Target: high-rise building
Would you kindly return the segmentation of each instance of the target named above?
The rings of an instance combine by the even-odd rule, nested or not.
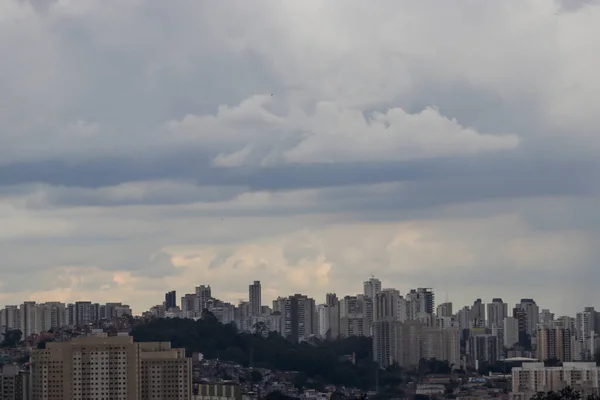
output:
[[[210,285],[200,285],[195,288],[195,298],[194,311],[200,313],[207,308],[206,305],[209,300],[212,299],[212,293]]]
[[[536,332],[539,319],[539,307],[533,299],[523,298],[519,304],[517,304],[515,308],[519,308],[525,312],[526,318],[526,331],[525,331],[528,335],[532,335]]]
[[[336,294],[334,293],[327,293],[326,296],[326,300],[325,304],[329,306],[333,306],[338,304],[338,299]]]
[[[20,305],[20,329],[22,332],[24,338],[25,338],[35,333],[39,333],[36,331],[37,311],[37,307],[36,302],[32,301],[27,301]]]
[[[363,295],[358,295],[356,296],[346,296],[339,301],[340,311],[340,336],[344,337],[357,336],[371,336],[371,319],[373,316],[373,299]]]
[[[596,328],[595,324],[596,320],[596,312],[594,307],[585,307],[583,312],[577,313],[575,320],[576,322],[576,328],[575,337],[578,344],[578,350],[577,360],[591,360],[594,354],[595,350],[592,345],[593,340],[596,332]]]
[[[419,318],[419,314],[433,314],[435,304],[433,291],[429,288],[420,288],[416,289],[412,289],[405,297],[407,305],[407,320],[415,320]]]
[[[201,309],[196,308],[199,304],[198,300],[198,296],[195,294],[185,294],[181,299],[181,309],[182,313],[185,318],[197,317],[201,316]]]
[[[33,333],[38,333],[47,331],[67,325],[66,308],[64,303],[56,302],[49,302],[45,303],[37,304],[35,308],[35,322],[33,326]]]
[[[212,297],[212,293],[210,285],[200,285],[195,288],[195,292],[196,296],[202,297],[208,299]]]
[[[79,337],[67,342],[51,342],[46,344],[46,349],[33,349],[31,356],[32,400],[85,399],[100,399],[139,400],[162,398],[185,400],[191,399],[191,359],[185,357],[185,349],[172,349],[169,342],[156,342],[134,343],[131,336],[116,336],[112,337]]]
[[[421,338],[420,343],[421,351],[420,358],[430,359],[434,358],[438,360],[446,360],[457,369],[460,365],[460,330],[456,327],[440,328],[423,326],[421,329]],[[403,348],[403,351],[410,351],[410,349]]]
[[[251,316],[255,317],[259,317],[261,314],[262,301],[261,298],[261,285],[260,281],[254,281],[253,285],[249,285],[249,294],[250,312]]]
[[[436,313],[438,317],[451,317],[453,314],[452,302],[446,302],[439,305],[438,306],[436,310]]]
[[[517,322],[518,329],[519,335],[519,343],[523,345],[522,340],[530,334],[527,333],[528,325],[528,319],[527,312],[518,305],[513,309],[513,317]]]
[[[519,327],[518,320],[514,317],[505,317],[503,323],[503,331],[504,335],[503,342],[504,347],[511,348],[516,345],[519,341]]]
[[[176,292],[175,290],[171,291],[170,291],[165,294],[165,306],[166,310],[177,307],[177,303]]]
[[[481,362],[494,363],[499,359],[498,342],[497,336],[489,334],[477,334],[469,337],[467,352],[469,359],[472,364],[483,363]]]
[[[393,319],[382,319],[374,321],[373,325],[373,357],[375,362],[381,367],[386,367],[391,365],[398,361],[398,347],[399,343],[398,330],[402,328],[402,323]]]
[[[21,329],[21,322],[20,310],[19,306],[15,305],[6,305],[5,308],[0,311],[0,327],[2,332],[8,330]]]
[[[161,399],[167,399],[190,400],[192,397],[192,364],[191,359],[185,357],[185,349],[181,348],[172,348],[170,342],[145,342],[141,343],[137,343],[140,365],[140,375],[139,379],[140,385],[140,400]]]
[[[473,304],[471,308],[471,316],[474,327],[484,327],[486,318],[485,313],[485,305],[479,297]]]
[[[398,304],[399,292],[393,289],[386,289],[375,295],[374,311],[373,334],[373,353],[374,361],[378,363],[381,367],[386,367],[398,361],[398,347],[399,343],[398,330],[401,329],[401,324],[398,320]]]
[[[373,320],[376,321],[391,319],[396,320],[398,319],[398,299],[400,295],[398,291],[394,289],[384,289],[379,293],[375,296],[373,309],[374,315]]]
[[[363,285],[364,287],[364,296],[374,299],[378,293],[380,293],[382,289],[382,285],[380,280],[376,278],[372,277],[367,281],[365,281]]]
[[[74,306],[74,324],[80,326],[88,325],[94,321],[94,309],[93,304],[89,301],[77,301]]]
[[[286,298],[280,297],[273,301],[273,311],[278,311],[281,315],[281,334],[285,337],[294,342],[301,341],[316,333],[315,331],[317,323],[316,310],[314,299],[310,298],[305,295],[300,294],[296,294]]]
[[[330,317],[329,310],[329,306],[326,304],[320,304],[316,306],[317,319],[317,323],[316,334],[318,338],[325,339],[330,329],[330,323],[329,319]]]
[[[420,312],[422,313],[433,314],[434,312],[435,300],[433,290],[430,288],[418,288],[417,293],[419,294],[420,304]]]
[[[550,324],[554,322],[554,313],[551,313],[549,309],[542,309],[539,316],[539,320],[538,323],[543,325],[546,326],[550,326]]]
[[[67,321],[67,325],[71,326],[75,325],[76,321],[75,310],[75,305],[71,303],[68,303],[66,307]]]
[[[22,370],[16,365],[11,365],[5,364],[0,366],[1,370],[0,381],[0,399],[5,400],[27,400],[31,399],[30,386],[30,377],[29,373]]]
[[[532,398],[535,394],[541,392],[558,391],[568,386],[581,393],[581,398],[585,398],[589,395],[598,393],[600,389],[600,368],[593,362],[564,362],[562,366],[558,367],[545,367],[544,362],[530,362],[523,363],[521,367],[512,368],[512,396],[515,398],[528,399]]]
[[[569,329],[565,329],[561,326],[550,327],[546,326],[542,326],[538,328],[536,336],[536,348],[538,360],[545,361],[545,360],[554,359],[564,362],[573,361],[571,341],[572,337]]]
[[[491,303],[487,303],[487,324],[488,328],[498,327],[502,327],[504,319],[508,316],[508,304],[503,302],[501,298],[493,298]]]
[[[471,328],[473,327],[472,325],[471,308],[465,305],[462,309],[457,312],[457,318],[459,326],[462,330],[466,330]]]

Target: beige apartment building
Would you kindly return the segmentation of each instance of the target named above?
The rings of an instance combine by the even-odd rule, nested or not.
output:
[[[583,396],[599,393],[600,385],[600,367],[596,366],[595,362],[564,362],[562,366],[558,367],[545,367],[543,362],[528,362],[517,368],[512,368],[512,398],[517,399],[529,399],[539,392],[557,391],[569,386],[581,392]]]
[[[175,349],[167,342],[134,343],[131,336],[99,337],[92,336],[76,338],[68,342],[51,342],[46,344],[46,349],[37,349],[32,351],[31,358],[32,400],[129,400],[168,399],[187,400],[191,399],[191,358],[186,358],[184,349]]]

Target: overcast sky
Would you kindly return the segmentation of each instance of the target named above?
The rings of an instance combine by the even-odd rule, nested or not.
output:
[[[600,5],[594,1],[573,0],[433,1],[379,1],[2,0],[0,8],[0,304],[54,300],[124,301],[140,312],[164,300],[164,292],[175,288],[180,296],[201,284],[210,284],[216,297],[235,302],[248,296],[248,283],[261,279],[265,304],[277,296],[303,292],[323,302],[325,293],[354,294],[362,291],[362,282],[372,274],[403,293],[414,287],[434,287],[438,303],[448,299],[458,306],[499,296],[512,305],[525,296],[559,314],[573,314],[586,305],[600,306],[600,116]]]

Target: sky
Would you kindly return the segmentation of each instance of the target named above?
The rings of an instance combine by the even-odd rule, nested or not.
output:
[[[124,301],[139,313],[163,301],[165,291],[192,292],[197,285],[210,284],[216,297],[236,303],[248,297],[248,284],[261,280],[264,304],[281,294],[306,293],[322,303],[326,293],[357,294],[371,274],[404,293],[413,287],[433,287],[437,302],[453,301],[455,308],[500,296],[511,306],[526,296],[559,315],[573,314],[588,304],[600,307],[600,115],[597,104],[600,82],[600,2],[579,0],[434,1],[430,0],[327,1],[65,0],[0,0],[0,304],[57,300]]]

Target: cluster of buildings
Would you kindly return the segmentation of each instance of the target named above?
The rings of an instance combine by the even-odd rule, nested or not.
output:
[[[558,366],[545,366],[544,362],[526,362],[521,366],[512,369],[512,386],[511,397],[516,400],[527,400],[533,398],[537,392],[557,392],[567,387],[570,387],[580,392],[584,399],[590,395],[598,395],[600,392],[600,369],[595,362],[565,362]]]
[[[260,281],[256,281],[249,285],[248,298],[235,305],[215,298],[209,285],[198,286],[194,293],[185,294],[178,305],[175,291],[167,293],[163,304],[151,308],[147,314],[160,318],[201,318],[204,309],[210,311],[223,323],[234,323],[242,331],[276,332],[293,341],[302,341],[314,337],[325,339],[354,336],[368,336],[373,338],[374,358],[382,367],[396,362],[402,366],[415,366],[422,357],[448,361],[456,368],[478,367],[484,364],[492,364],[508,358],[523,357],[543,360],[554,359],[563,362],[592,360],[600,347],[596,332],[600,331],[600,312],[596,312],[593,307],[587,307],[575,316],[556,316],[547,309],[541,309],[533,299],[524,298],[512,308],[500,298],[492,298],[488,304],[477,298],[472,305],[454,311],[452,303],[445,302],[436,306],[434,292],[429,288],[417,288],[402,294],[397,289],[385,289],[380,280],[372,277],[364,282],[362,293],[340,297],[333,293],[326,294],[323,304],[306,295],[296,294],[275,299],[270,307],[262,304]]]
[[[74,338],[65,342],[48,342],[45,349],[34,349],[31,354],[30,369],[30,400],[71,399],[175,399],[188,400],[192,398],[192,365],[191,358],[186,358],[184,349],[172,348],[170,342],[150,342],[136,343],[131,336],[110,336],[101,333],[90,336]]]
[[[547,309],[541,309],[532,298],[523,298],[512,308],[500,298],[493,298],[488,303],[476,298],[472,305],[455,310],[451,301],[436,305],[432,288],[416,288],[402,294],[398,289],[383,288],[381,280],[371,277],[363,283],[362,293],[341,297],[327,292],[322,303],[302,293],[277,298],[269,305],[263,305],[261,282],[255,281],[248,286],[248,298],[234,304],[215,298],[209,285],[196,286],[195,291],[178,298],[175,291],[166,293],[164,303],[153,307],[144,314],[153,318],[202,318],[208,311],[224,324],[234,323],[240,331],[268,334],[274,332],[294,342],[317,339],[326,340],[355,336],[372,337],[373,358],[382,368],[396,363],[405,368],[417,366],[422,359],[446,360],[455,370],[476,371],[482,367],[518,361],[523,365],[512,369],[512,396],[516,399],[530,398],[533,393],[572,386],[585,393],[598,393],[600,388],[600,369],[595,362],[600,350],[600,313],[592,307],[586,307],[574,316],[556,316]],[[110,336],[96,331],[94,335],[47,343],[44,349],[32,349],[30,369],[26,371],[13,365],[4,365],[1,370],[0,389],[3,398],[67,398],[67,392],[82,398],[97,392],[96,398],[193,398],[190,361],[181,349],[172,349],[169,343],[134,343],[129,336]],[[9,305],[0,310],[0,327],[2,331],[21,330],[25,339],[44,332],[83,327],[88,334],[99,322],[132,315],[130,307],[121,303],[100,304],[84,301],[67,304],[59,302],[38,303],[29,301],[19,305]]]
[[[194,398],[192,390],[192,359],[185,356],[185,349],[172,348],[170,342],[134,342],[132,337],[126,334],[109,336],[101,330],[93,330],[90,335],[73,338],[67,341],[46,342],[44,348],[31,348],[30,353],[30,360],[27,365],[7,364],[0,366],[0,398],[14,400],[113,399],[131,400],[158,399],[167,399],[190,400]]]
[[[57,329],[67,326],[85,326],[102,320],[106,320],[132,314],[131,308],[127,305],[120,303],[112,303],[100,304],[87,301],[80,301],[68,304],[56,302],[37,303],[33,301],[27,301],[19,305],[6,305],[0,312],[0,331],[4,332],[8,330],[20,330],[25,338],[39,333]]]

